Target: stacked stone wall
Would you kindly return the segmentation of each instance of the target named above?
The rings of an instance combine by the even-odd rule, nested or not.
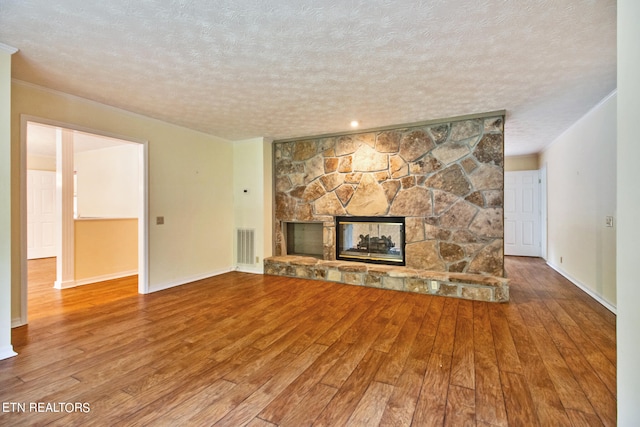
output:
[[[503,187],[504,179],[503,120],[501,116],[340,136],[274,143],[275,177],[276,255],[286,255],[282,224],[289,221],[320,222],[324,224],[324,260],[335,260],[335,215],[363,216],[406,216],[406,265],[410,268],[436,271],[486,274],[503,277]]]

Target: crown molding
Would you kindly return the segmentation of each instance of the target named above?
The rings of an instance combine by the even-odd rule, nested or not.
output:
[[[2,43],[0,43],[0,51],[2,51],[11,54],[11,55],[16,53],[19,49],[13,47]]]

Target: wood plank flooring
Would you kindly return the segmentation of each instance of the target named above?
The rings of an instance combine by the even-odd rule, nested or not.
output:
[[[29,261],[29,325],[13,330],[13,345],[19,356],[0,362],[0,425],[22,426],[45,425],[100,425],[341,426],[549,426],[616,425],[616,361],[615,316],[545,265],[541,259],[507,257],[506,266],[511,282],[511,302],[507,304],[476,302],[323,282],[234,272],[149,295],[138,295],[135,277],[59,291],[51,288],[55,275],[55,259]]]

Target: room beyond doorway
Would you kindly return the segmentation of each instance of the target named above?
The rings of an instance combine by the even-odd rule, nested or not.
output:
[[[21,150],[22,154],[21,175],[21,264],[22,268],[20,321],[14,318],[13,327],[27,323],[27,259],[34,258],[33,251],[26,249],[34,243],[30,235],[35,229],[27,213],[31,210],[34,196],[29,194],[27,177],[32,169],[53,171],[56,177],[56,244],[57,274],[55,286],[60,289],[138,275],[138,293],[148,293],[148,226],[146,218],[148,209],[147,156],[147,142],[39,118],[23,116],[21,126]]]

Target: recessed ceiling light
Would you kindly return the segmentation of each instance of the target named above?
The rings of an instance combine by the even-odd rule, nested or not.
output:
[[[350,124],[351,124],[351,127],[356,128],[358,127],[360,123],[359,122],[358,120],[352,120]]]

